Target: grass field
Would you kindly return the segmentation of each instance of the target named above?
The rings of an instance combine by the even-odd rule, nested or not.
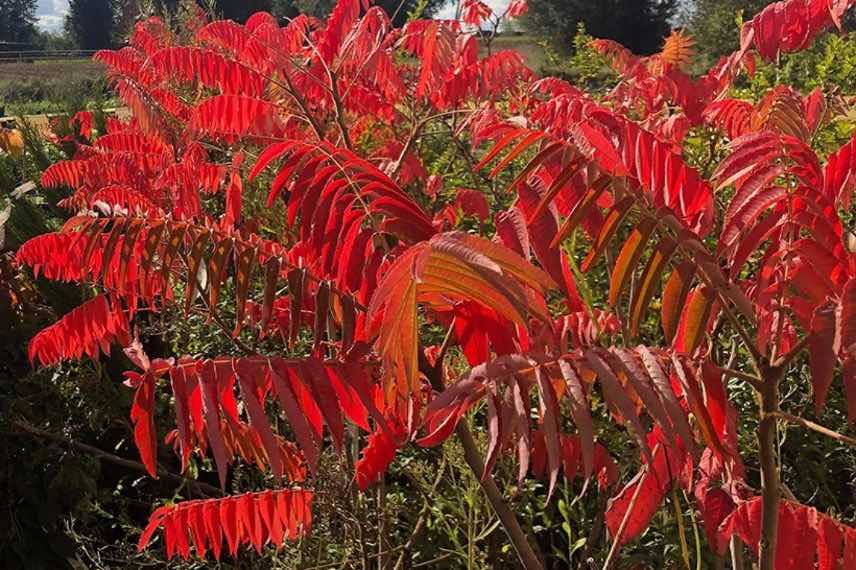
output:
[[[68,102],[86,100],[104,93],[104,68],[102,64],[87,59],[73,60],[0,63],[0,116],[9,115],[49,113],[61,111],[68,107]]]
[[[90,78],[101,75],[105,69],[103,65],[89,59],[76,59],[72,60],[43,60],[30,63],[23,62],[6,63],[0,62],[0,86],[9,83],[24,82],[36,80],[53,81],[71,81]]]

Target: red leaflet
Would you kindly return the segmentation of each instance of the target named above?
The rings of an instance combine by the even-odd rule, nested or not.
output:
[[[596,160],[598,165],[604,170],[616,176],[624,175],[627,171],[620,157],[613,144],[609,142],[604,134],[596,128],[586,123],[577,123],[572,133],[574,141],[581,151],[585,155],[591,160]]]
[[[847,414],[849,422],[856,422],[856,353],[852,352],[844,358],[842,374],[847,402]]]
[[[593,474],[597,479],[601,489],[605,489],[618,481],[618,468],[608,451],[600,443],[594,444],[592,458],[593,462],[590,473],[580,470],[584,444],[579,437],[561,433],[559,437],[560,451],[560,459],[564,477],[569,481],[580,475],[587,481]],[[547,465],[546,440],[543,431],[539,430],[532,433],[531,463],[532,473],[535,477],[542,478],[545,474],[545,469]]]
[[[222,432],[220,414],[220,396],[218,392],[219,384],[216,365],[210,360],[204,362],[199,371],[199,379],[202,395],[202,401],[208,437],[214,456],[219,478],[221,489],[225,488],[225,483],[227,472],[227,457]]]
[[[826,305],[815,308],[811,322],[811,330],[808,344],[812,383],[815,401],[815,409],[819,414],[825,404],[828,391],[833,379],[833,375],[836,359],[834,347],[835,333],[835,310],[833,305]]]
[[[338,2],[327,20],[327,27],[322,31],[318,46],[318,50],[322,58],[327,64],[331,63],[345,35],[357,19],[360,13],[360,6],[366,2],[359,0],[342,0]]]
[[[749,129],[750,116],[753,109],[752,103],[736,99],[725,98],[714,102],[707,106],[704,111],[704,117],[706,122],[724,131],[730,139],[735,139],[747,133]]]
[[[240,63],[228,60],[216,52],[198,48],[181,46],[164,48],[153,55],[147,60],[146,66],[154,68],[161,76],[177,76],[188,82],[198,81],[207,87],[215,88],[226,94],[242,94],[254,97],[262,96],[267,82],[263,76]]]
[[[322,362],[315,358],[309,358],[302,362],[299,369],[299,374],[303,383],[309,387],[313,401],[317,403],[318,407],[331,434],[337,450],[341,452],[343,440],[344,427],[342,421],[342,413],[337,400],[335,391],[332,386]]]
[[[838,311],[840,315],[836,335],[835,347],[837,351],[841,351],[845,354],[856,353],[856,276],[847,282],[842,292]]]
[[[276,440],[261,403],[258,397],[259,393],[257,383],[260,378],[246,360],[242,360],[235,366],[241,390],[242,398],[245,404],[250,420],[250,424],[259,434],[270,461],[271,469],[276,477],[280,477],[283,473],[283,466]]]
[[[491,349],[499,355],[508,354],[514,351],[514,344],[511,332],[510,322],[502,318],[493,311],[477,303],[470,301],[465,301],[455,305],[450,313],[455,321],[453,325],[455,337],[462,348],[467,359],[471,365],[475,366],[489,359]]]
[[[573,278],[568,268],[568,262],[562,250],[551,246],[558,231],[558,224],[555,211],[547,210],[529,221],[527,225],[530,243],[539,262],[556,283],[562,283],[567,298],[569,311],[577,311],[582,310],[583,306]],[[526,184],[520,184],[517,188],[520,201],[519,206],[525,218],[529,218],[536,208],[540,200],[538,193],[535,189]]]
[[[725,388],[722,372],[719,368],[709,362],[703,362],[701,377],[704,389],[704,404],[707,409],[714,432],[720,442],[725,442],[725,436],[727,417],[727,412],[729,405]]]
[[[404,431],[396,422],[392,422],[390,426],[395,426],[391,431],[377,430],[368,437],[367,445],[361,450],[361,457],[355,462],[355,477],[359,490],[364,491],[373,483],[379,480],[395,457],[397,449],[401,446],[399,442],[403,439]]]
[[[50,166],[42,173],[40,182],[42,186],[49,187],[56,187],[67,186],[73,188],[79,187],[87,175],[88,167],[88,161],[84,160],[68,160],[55,163]]]
[[[718,538],[717,533],[722,521],[734,510],[735,506],[731,497],[722,488],[715,488],[706,491],[702,500],[701,507],[701,513],[704,525],[704,530],[708,542],[716,551],[721,551],[721,547],[717,545]]]
[[[828,158],[824,171],[824,179],[823,192],[827,199],[840,204],[846,211],[850,206],[853,193],[856,188],[856,135],[851,140]]]
[[[528,10],[528,4],[527,0],[512,0],[507,10],[507,16],[510,18],[517,18],[525,14]]]
[[[283,543],[283,539],[296,540],[307,533],[311,526],[311,515],[309,511],[314,494],[310,491],[295,488],[246,494],[220,499],[194,500],[161,507],[154,512],[138,543],[138,551],[145,549],[157,528],[163,528],[168,559],[177,554],[185,560],[189,557],[191,540],[198,556],[204,559],[206,548],[211,549],[215,559],[219,560],[224,535],[231,555],[235,556],[241,545],[253,545],[258,552],[268,541],[279,549]]]
[[[128,211],[129,213],[145,215],[150,213],[155,216],[162,216],[160,208],[146,196],[127,186],[113,185],[101,189],[89,196],[89,205],[95,208],[105,209],[109,213],[118,213],[122,211]]]
[[[154,409],[155,379],[154,375],[148,372],[142,376],[131,372],[125,372],[125,376],[129,378],[136,386],[136,391],[130,415],[131,419],[134,424],[134,439],[143,463],[151,476],[157,479],[157,435],[154,420]]]
[[[478,190],[464,189],[458,189],[455,205],[467,216],[476,217],[482,223],[490,217],[490,208],[484,194]]]

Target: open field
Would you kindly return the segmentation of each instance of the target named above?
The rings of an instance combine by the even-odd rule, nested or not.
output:
[[[72,81],[82,79],[89,79],[101,75],[104,70],[103,64],[87,59],[73,59],[75,60],[51,61],[45,60],[28,63],[11,62],[13,63],[0,62],[0,85],[37,80],[58,81]]]
[[[104,68],[102,64],[87,59],[60,60],[45,60],[28,63],[23,62],[5,63],[0,62],[0,115],[38,114],[62,111],[68,106],[67,102],[73,100],[88,99],[106,92],[103,84]]]

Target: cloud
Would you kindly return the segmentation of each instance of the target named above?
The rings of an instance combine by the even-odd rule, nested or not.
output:
[[[452,2],[447,2],[442,9],[438,11],[436,17],[439,19],[454,19],[456,9],[458,2],[456,1]],[[502,14],[509,4],[510,0],[482,0],[493,9],[495,14]]]
[[[68,0],[40,0],[36,11],[37,21],[37,26],[44,31],[56,32],[62,28],[68,9]]]

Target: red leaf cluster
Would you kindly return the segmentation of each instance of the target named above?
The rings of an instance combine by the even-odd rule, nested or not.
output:
[[[366,446],[361,450],[361,456],[355,463],[355,479],[360,490],[364,491],[373,483],[380,479],[394,459],[397,451],[405,443],[406,437],[405,431],[401,425],[396,422],[390,421],[369,435]]]
[[[140,538],[138,545],[140,552],[148,545],[153,535],[159,528],[163,529],[167,559],[177,555],[186,560],[190,555],[191,545],[195,550],[196,556],[203,559],[210,550],[217,561],[221,558],[224,537],[227,551],[233,558],[241,545],[252,545],[260,554],[265,544],[271,544],[278,549],[282,547],[284,540],[298,540],[308,532],[312,523],[311,506],[313,495],[311,491],[296,489],[286,489],[238,495],[219,499],[194,500],[160,507],[151,515],[149,523]]]
[[[756,48],[760,56],[768,61],[774,61],[778,54],[800,51],[808,47],[817,35],[834,24],[840,29],[842,17],[854,0],[784,0],[770,4],[751,20],[744,25],[741,31],[741,46],[744,51],[752,45]]]
[[[820,570],[831,570],[851,568],[856,564],[856,530],[842,524],[810,507],[783,499],[779,506],[779,527],[775,557],[775,569],[780,570],[797,570],[816,567]],[[722,553],[726,550],[730,538],[735,535],[755,552],[759,549],[762,508],[762,497],[754,497],[737,505],[721,523],[717,532],[716,548]]]
[[[111,342],[117,341],[123,345],[127,343],[129,328],[127,320],[117,300],[111,301],[106,295],[99,295],[64,315],[55,323],[39,332],[30,342],[28,352],[31,363],[38,359],[42,365],[56,364],[64,360],[75,360],[87,356],[95,360],[101,352],[109,355]]]

